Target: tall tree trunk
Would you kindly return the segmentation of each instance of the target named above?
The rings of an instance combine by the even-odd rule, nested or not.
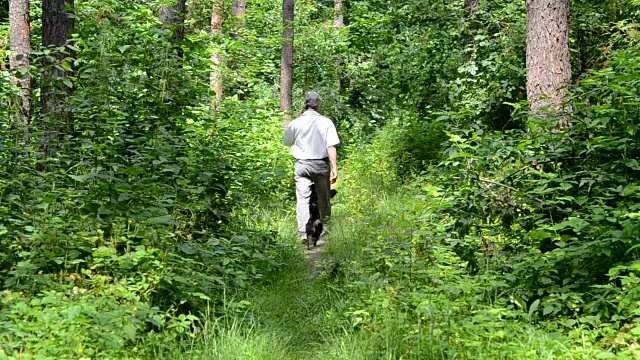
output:
[[[159,17],[161,22],[166,25],[171,26],[176,26],[172,38],[173,41],[178,42],[184,40],[185,32],[184,24],[186,11],[186,0],[177,0],[174,5],[163,6],[159,12]]]
[[[54,114],[57,120],[68,122],[71,114],[63,109],[66,98],[71,92],[71,87],[60,83],[71,75],[70,71],[66,71],[59,65],[64,61],[66,54],[54,50],[65,45],[69,34],[72,31],[74,23],[71,13],[74,5],[74,0],[43,0],[42,5],[42,9],[43,13],[42,17],[43,25],[42,42],[44,48],[54,48],[53,59],[46,59],[44,63],[47,70],[43,73],[41,87],[41,105],[43,115]],[[53,127],[59,128],[60,123]]]
[[[171,58],[175,63],[176,72],[170,75],[173,94],[179,94],[178,90],[181,85],[181,79],[180,75],[183,65],[182,61],[184,54],[183,48],[180,43],[184,40],[185,34],[185,19],[187,11],[186,4],[186,0],[174,0],[173,5],[166,5],[160,8],[159,13],[159,19],[163,24],[164,28],[171,29],[172,33],[171,41],[173,45],[166,48],[170,50]],[[169,95],[168,98],[173,105],[177,109],[182,107],[182,102],[183,98]],[[163,91],[163,99],[165,94]],[[177,57],[173,56],[176,53]]]
[[[234,37],[239,37],[241,30],[245,27],[246,21],[246,6],[247,8],[246,0],[232,0],[232,16],[234,20]]]
[[[335,27],[338,33],[338,37],[340,36],[339,34],[345,26],[344,17],[344,0],[335,0],[334,9],[334,13],[335,17],[334,21]],[[336,54],[334,61],[336,68],[336,87],[339,94],[342,87],[342,58],[340,54]]]
[[[226,65],[235,75],[228,85],[228,89],[232,89],[232,92],[236,94],[240,100],[244,100],[246,96],[247,82],[246,82],[241,69],[246,65],[246,52],[242,46],[240,46],[238,51],[234,52],[232,58],[228,60]],[[243,30],[246,26],[246,16],[247,4],[246,0],[232,0],[231,12],[232,18],[232,38],[238,41],[241,41]]]
[[[477,47],[474,40],[474,34],[477,30],[478,26],[475,20],[475,13],[479,6],[479,0],[464,0],[464,6],[467,12],[466,16],[461,20],[467,25],[468,29],[464,39],[467,50],[466,61],[469,62],[473,60]]]
[[[281,57],[281,80],[280,103],[281,110],[289,112],[292,110],[293,74],[293,67],[294,23],[294,0],[283,0],[283,41]]]
[[[335,0],[334,9],[335,18],[334,21],[335,26],[337,29],[341,29],[345,27],[344,18],[344,0]]]
[[[526,0],[527,16],[527,57],[526,61],[527,73],[527,97],[533,110],[543,107],[549,107],[559,109],[567,99],[567,86],[571,79],[570,51],[569,42],[569,12],[570,0]]]
[[[12,53],[10,57],[10,65],[12,73],[12,82],[20,90],[19,109],[19,119],[12,119],[28,125],[31,119],[31,78],[29,74],[29,70],[31,50],[30,33],[29,0],[9,0],[9,7],[10,37],[10,46]]]
[[[215,99],[212,99],[211,108],[215,109],[219,106],[223,99],[223,89],[222,66],[223,61],[222,54],[220,49],[216,49],[211,59],[212,61],[212,70],[210,76],[210,85],[211,91],[215,93]],[[222,35],[222,27],[224,15],[224,0],[214,0],[211,21],[211,33],[214,39],[219,39]]]

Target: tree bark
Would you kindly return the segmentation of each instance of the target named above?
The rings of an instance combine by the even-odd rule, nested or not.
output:
[[[233,53],[233,57],[228,60],[226,66],[230,71],[236,75],[227,86],[233,93],[237,95],[239,100],[244,100],[246,96],[246,92],[247,84],[241,70],[246,64],[246,51],[243,47],[239,47],[239,50]],[[246,26],[246,16],[247,4],[246,0],[232,0],[231,10],[232,20],[232,38],[237,41],[241,41],[243,31]]]
[[[31,78],[29,72],[31,49],[30,33],[29,0],[9,0],[9,7],[10,37],[10,47],[12,52],[10,58],[10,64],[12,75],[12,83],[20,90],[20,97],[18,101],[19,113],[19,119],[13,119],[27,125],[30,124],[31,116]]]
[[[335,26],[337,29],[341,29],[345,27],[344,18],[344,0],[335,0],[334,8],[335,18],[334,22]]]
[[[66,12],[65,8],[71,10],[74,6],[74,0],[42,0],[43,16],[43,46],[47,47],[51,46],[60,47],[66,44],[68,34],[72,31],[74,22],[70,12]]]
[[[526,0],[527,16],[527,57],[526,61],[527,73],[527,97],[533,110],[547,107],[559,109],[567,99],[568,91],[566,87],[571,79],[570,51],[569,42],[569,0]]]
[[[234,37],[239,37],[241,30],[245,27],[246,21],[246,6],[247,8],[246,0],[232,0],[232,16],[234,20]]]
[[[466,47],[465,51],[467,52],[466,57],[466,61],[469,62],[473,61],[476,52],[477,46],[474,39],[474,33],[478,30],[478,25],[476,22],[475,13],[479,6],[479,0],[464,0],[464,5],[466,12],[466,16],[461,20],[466,24],[467,30],[464,39]]]
[[[222,54],[220,49],[216,49],[211,57],[212,63],[212,70],[210,76],[210,86],[211,90],[215,95],[215,99],[212,99],[211,105],[211,109],[217,109],[223,99],[223,88],[222,67],[223,61]],[[211,22],[211,33],[214,39],[218,39],[222,37],[222,27],[224,15],[223,11],[224,9],[224,0],[214,0]]]
[[[41,105],[43,115],[52,114],[57,115],[55,120],[69,121],[71,114],[63,109],[66,98],[72,91],[71,87],[61,83],[66,78],[71,76],[71,71],[64,71],[60,65],[65,59],[65,53],[55,50],[66,44],[69,33],[73,30],[74,22],[73,18],[70,12],[66,12],[65,7],[71,11],[74,5],[74,0],[43,0],[42,4],[43,16],[42,14],[43,28],[42,42],[44,48],[52,48],[53,51],[52,58],[45,59],[44,64],[46,69],[42,76],[41,91]]]
[[[281,110],[289,112],[292,110],[293,72],[294,18],[294,0],[283,0],[283,41],[281,57],[281,83],[280,104]]]
[[[340,36],[339,34],[345,26],[344,19],[344,0],[335,0],[334,9],[334,13],[335,17],[334,22],[336,29],[338,33],[338,37]],[[336,68],[336,87],[339,94],[342,88],[342,58],[340,54],[336,54],[334,61]]]
[[[176,26],[173,34],[172,39],[174,42],[178,42],[184,40],[185,32],[184,24],[186,11],[186,0],[177,0],[174,5],[164,6],[160,9],[159,14],[160,21],[164,24],[170,26]]]

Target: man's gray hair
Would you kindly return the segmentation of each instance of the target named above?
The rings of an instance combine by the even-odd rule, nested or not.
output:
[[[320,101],[321,101],[319,94],[313,91],[310,91],[305,94],[304,105],[304,109],[307,110],[311,108],[311,109],[318,110],[320,105]]]

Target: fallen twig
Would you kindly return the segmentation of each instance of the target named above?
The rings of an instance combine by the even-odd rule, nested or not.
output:
[[[519,190],[515,188],[508,185],[504,184],[494,181],[480,177],[478,177],[478,179],[479,181],[495,185],[500,186],[507,189],[517,192]]]

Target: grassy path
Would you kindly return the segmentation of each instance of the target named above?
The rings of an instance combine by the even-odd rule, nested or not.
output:
[[[248,311],[236,317],[219,319],[206,324],[202,335],[192,342],[159,354],[158,358],[175,359],[353,359],[351,355],[341,355],[346,349],[340,338],[350,330],[336,326],[338,317],[345,307],[344,296],[338,287],[333,287],[327,279],[332,269],[331,263],[325,264],[326,257],[335,257],[336,252],[342,257],[347,255],[344,250],[356,246],[349,238],[351,232],[344,229],[345,225],[353,223],[354,219],[350,218],[345,206],[338,197],[335,203],[332,231],[316,250],[306,251],[298,241],[294,227],[293,212],[269,211],[263,217],[271,219],[271,227],[285,235],[282,239],[297,249],[287,261],[288,265],[284,269],[267,280],[265,284],[245,300],[252,303]]]
[[[483,279],[466,275],[456,258],[445,248],[441,248],[441,255],[430,265],[423,265],[423,280],[416,282],[407,279],[402,266],[410,265],[412,256],[411,237],[405,230],[416,226],[418,217],[431,217],[437,225],[442,215],[426,208],[408,191],[398,189],[386,190],[373,186],[362,186],[351,189],[347,186],[335,200],[334,217],[327,243],[318,251],[307,255],[298,241],[292,211],[265,211],[261,219],[270,219],[270,224],[295,251],[291,251],[285,268],[272,276],[245,298],[252,304],[247,309],[230,316],[207,323],[202,335],[191,342],[159,354],[157,358],[175,359],[338,360],[416,359],[589,359],[599,352],[563,335],[555,325],[532,324],[525,313],[507,309],[504,304],[487,301],[485,289],[489,286]],[[367,316],[366,325],[355,329],[348,318],[361,309],[372,314]],[[392,266],[387,270],[375,270],[381,261],[382,266]]]
[[[256,344],[237,357],[217,356],[221,359],[356,359],[344,342],[344,338],[349,336],[352,330],[341,325],[338,319],[345,310],[347,300],[340,285],[334,282],[332,277],[336,264],[343,261],[356,250],[357,244],[353,240],[353,224],[355,220],[349,213],[343,201],[339,196],[334,203],[334,216],[330,234],[315,250],[307,251],[298,242],[291,214],[280,218],[282,228],[289,228],[287,240],[300,249],[296,256],[291,258],[288,266],[250,299],[253,305],[249,317],[256,319],[256,329],[245,338],[248,344]],[[360,229],[360,235],[366,234]],[[263,344],[265,352],[260,348]]]

